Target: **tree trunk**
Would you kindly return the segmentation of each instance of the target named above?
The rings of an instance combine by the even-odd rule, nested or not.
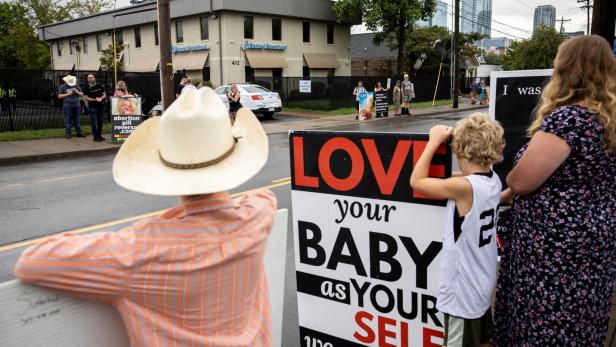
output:
[[[407,19],[405,17],[405,9],[401,8],[399,15],[398,28],[398,41],[397,64],[397,75],[401,77],[403,73],[404,61],[404,52],[405,38],[406,34],[405,29]]]
[[[594,0],[593,11],[591,33],[602,36],[607,40],[611,47],[613,47],[615,33],[616,13],[616,2],[612,0]]]

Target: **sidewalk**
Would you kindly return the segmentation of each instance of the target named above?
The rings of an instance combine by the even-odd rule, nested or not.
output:
[[[0,165],[38,160],[79,156],[103,153],[111,153],[117,151],[121,145],[108,142],[93,142],[91,135],[84,138],[78,138],[74,137],[70,139],[61,138],[17,141],[0,141]],[[297,121],[277,121],[262,123],[267,134],[287,133],[290,129],[297,130],[328,128],[352,124],[358,122],[355,118],[355,114],[345,115],[329,115],[286,112],[282,111],[286,115],[294,115],[302,118]],[[461,104],[458,110],[453,110],[450,105],[412,109],[412,117],[465,111],[475,109],[484,109],[485,113],[488,109],[484,106]],[[369,120],[363,122],[383,121],[392,117]],[[109,134],[104,135],[108,139],[112,139]]]

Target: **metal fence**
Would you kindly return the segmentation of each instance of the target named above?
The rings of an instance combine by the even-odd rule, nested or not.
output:
[[[95,75],[99,83],[103,84],[109,95],[114,89],[114,73],[109,71],[20,70],[0,69],[0,131],[31,130],[49,128],[64,128],[64,115],[61,101],[55,97],[56,88],[63,83],[62,77],[71,74],[76,76],[79,84],[83,88],[86,84],[87,75],[91,73]],[[363,81],[366,89],[371,91],[379,80],[386,87],[387,77],[374,77],[353,76],[351,77],[311,77],[311,93],[300,93],[299,86],[301,77],[255,77],[253,82],[280,93],[284,107],[318,110],[328,110],[355,106],[355,98],[351,93],[359,80]],[[142,110],[146,113],[160,101],[160,78],[158,72],[148,73],[118,72],[118,79],[126,82],[130,91],[142,96]],[[417,101],[431,101],[435,92],[437,77],[433,75],[412,76]],[[450,78],[442,75],[436,93],[436,99],[448,99],[450,95]],[[89,124],[90,121],[84,106],[80,120],[82,124]],[[392,75],[390,95],[396,82],[400,78]],[[179,80],[179,74],[174,76],[174,86]],[[107,120],[109,114],[107,106]]]
[[[62,77],[70,74],[76,76],[79,85],[83,88],[87,83],[87,75],[91,73],[95,75],[98,83],[104,85],[109,96],[114,91],[114,73],[106,71],[25,70],[0,69],[0,131],[31,130],[49,128],[63,128],[65,118],[62,107],[62,101],[58,100],[55,93],[59,85],[63,83]],[[140,73],[120,72],[117,79],[126,81],[130,91],[139,94],[142,98],[142,108],[146,113],[160,100],[159,73]],[[90,118],[83,106],[80,118],[81,125],[90,124]],[[109,105],[107,105],[106,112],[108,122]]]

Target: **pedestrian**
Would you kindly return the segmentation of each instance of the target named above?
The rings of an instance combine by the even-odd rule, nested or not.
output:
[[[194,84],[197,89],[201,89],[199,88],[203,87],[203,82],[200,80],[196,80]]]
[[[475,105],[477,101],[477,97],[478,85],[475,79],[471,83],[470,88],[471,104]]]
[[[227,95],[228,100],[229,104],[229,113],[232,124],[234,123],[236,115],[239,109],[242,108],[242,104],[240,102],[241,94],[236,84],[232,84],[231,88]]]
[[[104,87],[100,84],[96,82],[96,77],[92,74],[87,75],[87,84],[83,91],[84,95],[83,99],[87,102],[87,106],[91,119],[91,123],[93,140],[99,142],[105,141],[105,137],[102,137],[102,132],[104,113],[104,102],[107,96]]]
[[[397,80],[395,86],[393,90],[393,96],[394,112],[394,116],[398,116],[400,115],[401,95],[402,94],[401,89],[401,81]]]
[[[377,92],[382,92],[382,91],[386,92],[390,89],[387,89],[383,87],[381,82],[379,81],[375,87],[374,90],[375,94]]]
[[[480,104],[482,104],[482,105],[487,103],[488,93],[486,84],[485,80],[481,80],[480,88],[481,92],[480,97]]]
[[[360,94],[366,94],[367,92],[365,88],[363,86],[363,81],[359,80],[356,87],[354,88],[353,93],[356,99],[356,120],[360,119],[359,118],[360,102]]]
[[[177,84],[175,94],[176,100],[181,94],[182,90],[187,84],[187,76],[182,76],[180,81],[178,85]]]
[[[116,88],[114,92],[113,96],[118,97],[133,97],[134,95],[128,91],[127,83],[126,82],[122,80],[118,80],[116,84]]]
[[[491,304],[493,290],[496,282],[497,262],[496,221],[501,188],[501,182],[498,176],[491,170],[491,166],[503,160],[504,138],[504,131],[499,123],[480,113],[476,113],[458,122],[455,129],[442,125],[437,125],[430,130],[429,141],[414,168],[411,177],[411,185],[414,190],[436,197],[448,200],[445,214],[443,242],[440,270],[440,284],[435,308],[444,313],[444,345],[466,347],[490,346],[492,321]],[[451,178],[443,179],[429,177],[430,164],[435,153],[453,134],[452,147],[462,172]]]
[[[63,108],[65,115],[65,137],[70,139],[72,135],[72,126],[75,127],[77,137],[85,137],[82,133],[80,126],[80,122],[79,118],[81,109],[81,97],[84,95],[81,89],[76,83],[76,76],[68,75],[63,78],[64,84],[60,85],[58,89],[58,99],[63,100]]]
[[[142,220],[117,232],[102,232],[90,234],[61,234],[47,239],[25,250],[17,262],[15,274],[22,282],[39,285],[113,305],[122,317],[133,347],[152,346],[272,346],[270,303],[263,259],[268,236],[274,223],[277,197],[269,190],[253,191],[235,200],[226,192],[243,184],[258,173],[265,164],[268,156],[268,138],[255,115],[248,109],[239,110],[234,126],[229,122],[225,105],[211,88],[202,89],[183,94],[165,110],[163,117],[152,117],[140,125],[119,150],[113,163],[113,175],[116,182],[125,189],[152,195],[181,197],[181,203],[153,217]]]
[[[502,254],[495,306],[495,332],[493,342],[496,347],[523,346],[603,346],[606,341],[616,267],[616,125],[616,64],[613,53],[605,39],[596,35],[574,37],[561,43],[558,49],[550,82],[543,89],[541,101],[529,130],[530,140],[516,155],[513,168],[506,178],[510,188],[503,192],[503,201],[510,201],[513,195],[511,212],[512,229],[509,244]]]
[[[409,75],[404,73],[404,80],[401,84],[402,90],[402,98],[403,104],[402,111],[402,115],[411,115],[410,110],[410,103],[412,99],[415,95],[413,83],[409,79]]]

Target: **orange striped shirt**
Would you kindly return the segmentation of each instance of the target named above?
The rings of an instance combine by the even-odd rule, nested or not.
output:
[[[25,250],[19,259],[14,273],[22,281],[69,292],[74,295],[107,302],[116,307],[123,319],[132,346],[271,346],[271,314],[263,260],[267,238],[274,222],[276,207],[276,197],[270,190],[263,190],[233,201],[227,193],[218,193],[202,197],[167,210],[158,216],[138,222],[118,232],[104,232],[85,235],[63,234],[49,239]]]

